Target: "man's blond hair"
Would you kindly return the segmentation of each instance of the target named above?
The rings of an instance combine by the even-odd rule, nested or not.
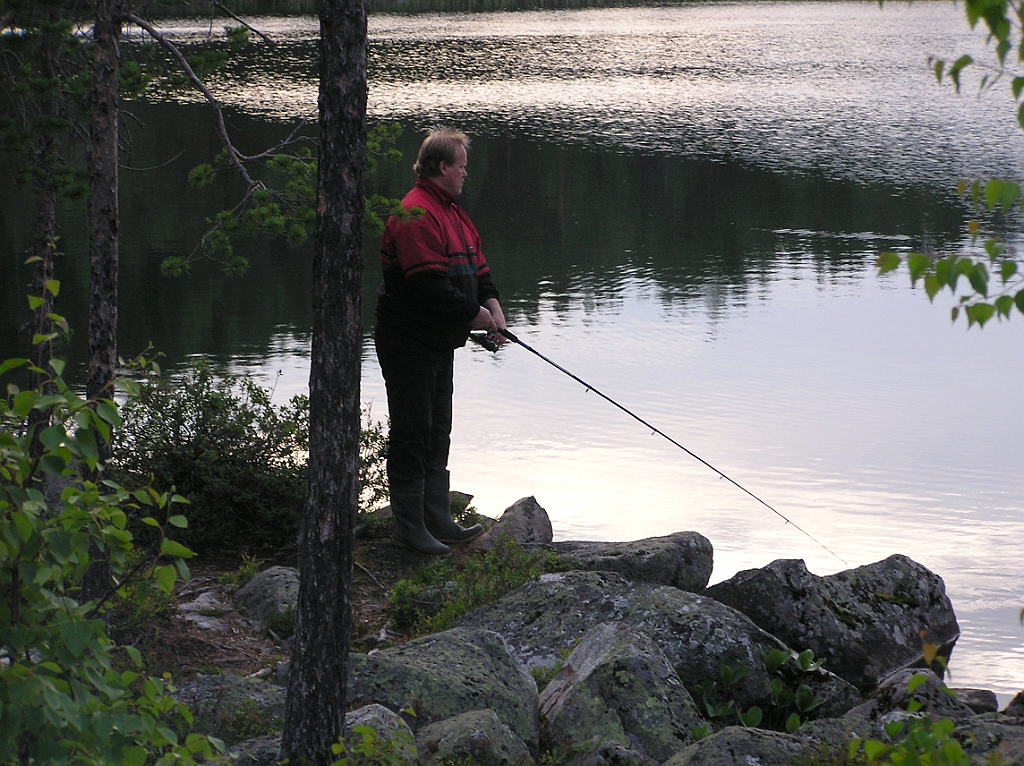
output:
[[[451,165],[455,163],[457,147],[461,146],[468,151],[470,144],[470,138],[461,130],[439,125],[429,129],[426,137],[421,145],[414,167],[417,176],[423,178],[437,177],[441,173],[439,166],[441,162]]]

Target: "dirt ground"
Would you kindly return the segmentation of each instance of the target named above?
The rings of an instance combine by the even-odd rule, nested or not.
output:
[[[175,588],[172,603],[153,616],[126,620],[123,614],[112,621],[112,631],[118,643],[135,645],[143,655],[149,673],[169,673],[177,683],[198,673],[270,676],[279,662],[289,658],[290,643],[285,636],[255,626],[234,608],[230,576],[238,571],[241,562],[236,559],[215,560],[198,557],[190,561],[191,579]],[[399,642],[403,639],[387,630],[387,596],[393,584],[429,561],[400,548],[380,534],[368,539],[357,540],[352,594],[353,602],[352,649],[365,652],[382,641]],[[295,566],[295,551],[285,551],[260,561],[260,571],[274,565]]]

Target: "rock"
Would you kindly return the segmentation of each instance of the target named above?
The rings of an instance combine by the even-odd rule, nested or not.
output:
[[[279,733],[248,740],[228,749],[226,753],[227,762],[236,766],[277,766],[281,761],[281,745],[282,735]]]
[[[350,754],[352,747],[362,741],[360,734],[354,731],[355,727],[367,727],[375,733],[381,751],[387,754],[387,763],[391,766],[411,766],[419,761],[418,753],[413,734],[407,723],[397,714],[380,704],[370,704],[349,712],[345,716],[345,742]]]
[[[229,626],[218,617],[229,612],[230,607],[219,600],[214,591],[210,590],[200,594],[192,601],[179,605],[178,609],[183,619],[194,624],[198,627],[213,632],[229,632]]]
[[[268,626],[268,621],[294,613],[297,603],[299,583],[298,569],[289,567],[275,566],[263,571],[235,593],[234,602],[241,612],[264,627]]]
[[[424,727],[417,733],[416,742],[424,766],[434,766],[438,764],[469,763],[481,766],[533,766],[534,762],[525,743],[500,721],[496,713],[491,708],[466,713]]]
[[[387,762],[393,766],[411,766],[419,761],[411,730],[400,717],[380,705],[369,705],[346,714],[345,719],[346,743],[349,747],[362,739],[352,733],[353,726],[364,726],[372,728],[380,740],[389,744],[382,746],[388,757]],[[282,735],[278,733],[245,741],[229,749],[226,754],[228,763],[240,766],[277,766],[282,763],[281,756]]]
[[[546,749],[571,748],[592,740],[609,740],[638,751],[659,762],[666,760],[692,742],[691,728],[703,722],[693,702],[665,655],[650,638],[622,623],[601,623],[591,630],[572,653],[561,670],[542,692],[539,701],[541,732]]]
[[[201,676],[181,686],[173,695],[175,699],[184,704],[194,716],[193,728],[200,733],[212,734],[224,740],[228,745],[281,731],[285,711],[286,689],[259,679],[229,676]]]
[[[730,726],[690,746],[666,762],[663,766],[768,766],[772,764],[793,764],[807,751],[807,742],[796,736],[773,731]]]
[[[491,528],[471,542],[467,547],[474,550],[491,550],[501,536],[507,535],[523,547],[543,545],[552,542],[553,534],[550,520],[546,512],[532,496],[519,500],[507,509]]]
[[[1015,696],[1003,711],[1004,715],[1019,718],[1024,718],[1024,690],[1015,695]]]
[[[705,588],[711,575],[713,566],[713,549],[709,540],[696,532],[680,532],[672,535],[622,543],[569,541],[553,543],[549,546],[576,569],[616,572],[633,581],[669,585],[686,591],[699,592]]]
[[[528,583],[498,601],[475,610],[458,621],[460,626],[494,631],[504,636],[517,659],[527,668],[555,668],[559,653],[573,648],[600,622],[623,622],[652,638],[663,652],[692,696],[697,685],[709,679],[718,679],[722,663],[751,667],[752,673],[730,690],[737,706],[744,710],[754,704],[764,706],[769,697],[769,680],[760,652],[784,646],[738,611],[705,597],[667,586],[630,582],[615,573],[576,572],[543,575],[539,582]],[[820,697],[841,695],[849,707],[860,698],[850,686],[822,671],[812,679],[814,693]],[[816,679],[828,679],[828,684],[818,683]]]
[[[615,742],[598,742],[591,747],[576,755],[565,762],[562,766],[656,766],[656,762],[645,755]]]
[[[378,651],[370,655],[350,654],[347,702],[359,704],[378,703],[398,713],[409,707],[416,714],[406,720],[414,732],[431,723],[469,712],[490,708],[528,747],[533,755],[538,752],[537,699],[536,685],[531,676],[514,660],[501,636],[485,630],[456,628],[408,642],[396,648]]]
[[[937,645],[939,654],[948,657],[959,635],[959,628],[941,578],[905,556],[895,555],[879,562],[821,578],[809,572],[802,560],[778,560],[761,569],[744,571],[706,590],[705,594],[744,613],[762,628],[798,650],[812,649],[817,658],[826,658],[826,667],[864,692],[872,690],[890,673],[922,661],[922,641]]]
[[[1001,766],[1024,766],[1024,729],[1019,719],[1005,716],[997,713],[987,713],[974,716],[969,719],[957,721],[953,735],[961,744],[964,751],[970,758],[972,764],[1001,764]]]
[[[998,700],[994,692],[982,689],[960,688],[953,688],[949,690],[954,693],[956,697],[969,707],[975,714],[998,712]]]
[[[896,672],[883,681],[870,699],[861,708],[868,716],[881,720],[891,718],[893,713],[901,714],[905,712],[911,700],[915,700],[922,705],[921,711],[935,717],[958,719],[968,718],[976,714],[969,706],[954,695],[936,674],[928,669],[905,669]],[[914,684],[914,691],[910,691],[910,684]],[[924,680],[914,681],[915,676]]]

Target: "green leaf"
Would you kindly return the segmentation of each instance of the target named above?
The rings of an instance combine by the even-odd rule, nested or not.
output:
[[[884,723],[884,728],[887,734],[890,738],[895,740],[902,731],[904,727],[904,722],[901,720],[892,720]]]
[[[81,656],[85,647],[89,642],[93,635],[93,630],[90,623],[79,621],[69,621],[60,624],[60,633],[69,651],[76,657]]]
[[[43,305],[45,301],[40,297],[32,295],[28,295],[27,297],[30,310],[34,311],[38,309]]]
[[[788,718],[785,724],[786,731],[791,734],[797,731],[802,724],[802,722],[799,715],[794,712]]]
[[[160,525],[158,521],[153,517],[147,516],[142,519],[142,522],[146,525],[159,529]]]
[[[170,594],[177,579],[177,571],[173,565],[160,566],[155,570],[153,575],[159,589],[166,594]]]
[[[1024,89],[1024,77],[1016,77],[1012,80],[1011,87],[1015,101],[1020,99],[1021,90]]]
[[[1013,298],[1007,295],[1003,295],[996,299],[994,303],[997,313],[1002,317],[1009,318],[1010,314],[1013,308],[1014,304]]]
[[[985,202],[989,210],[994,210],[1001,197],[1003,186],[1003,182],[998,179],[991,179],[985,184],[984,193]]]
[[[973,62],[973,59],[967,55],[963,55],[954,62],[949,69],[948,75],[954,83],[956,91],[959,92],[960,88],[960,81],[959,77],[962,70]]]
[[[934,300],[935,295],[941,290],[941,285],[938,277],[934,274],[926,274],[924,281],[924,288],[930,300]]]
[[[195,554],[183,545],[173,540],[164,539],[161,544],[161,554],[184,559],[190,558]]]
[[[139,746],[132,746],[123,751],[121,761],[121,766],[144,766],[148,756],[146,750]]]
[[[879,275],[883,275],[887,273],[895,270],[899,267],[901,260],[898,254],[894,252],[884,252],[879,255],[876,265],[879,271]]]
[[[1014,297],[1014,302],[1020,312],[1024,314],[1024,288],[1023,290],[1018,291]]]
[[[984,297],[987,297],[988,279],[988,273],[983,263],[977,263],[967,275],[970,282],[975,291]]]
[[[61,359],[50,359],[50,366],[54,371],[57,376],[62,376],[65,368],[65,361]]]
[[[59,295],[60,289],[60,280],[48,280],[43,285],[45,290],[51,293],[55,297]]]
[[[1020,196],[1020,187],[1017,183],[1011,182],[1004,182],[999,202],[1003,209],[1007,210],[1014,206]]]
[[[927,677],[921,674],[914,674],[908,682],[907,689],[908,694],[912,694],[923,684],[927,681]]]
[[[37,395],[35,391],[30,390],[18,393],[13,399],[12,408],[12,414],[19,418],[25,418],[32,409],[35,403]]]
[[[889,746],[881,742],[874,740],[864,740],[864,751],[869,760],[877,759],[880,755],[884,754],[889,748]]]
[[[1001,280],[1004,284],[1017,273],[1018,266],[1016,262],[1008,260],[1001,263],[1000,266],[1000,274]]]
[[[188,524],[187,518],[183,515],[173,515],[168,520],[170,524],[178,528],[187,528]]]
[[[27,364],[29,360],[22,358],[10,358],[0,363],[0,376],[12,370]]]
[[[913,285],[928,271],[931,265],[931,260],[928,256],[916,253],[910,253],[907,257],[907,263]]]
[[[963,309],[968,317],[968,322],[969,326],[973,325],[975,322],[982,326],[995,314],[995,307],[987,303],[979,303],[967,306]]]

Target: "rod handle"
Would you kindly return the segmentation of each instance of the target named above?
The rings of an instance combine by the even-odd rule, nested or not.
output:
[[[471,333],[468,339],[473,342],[476,343],[492,353],[497,352],[498,348],[497,344],[490,340],[485,333],[475,334]]]

